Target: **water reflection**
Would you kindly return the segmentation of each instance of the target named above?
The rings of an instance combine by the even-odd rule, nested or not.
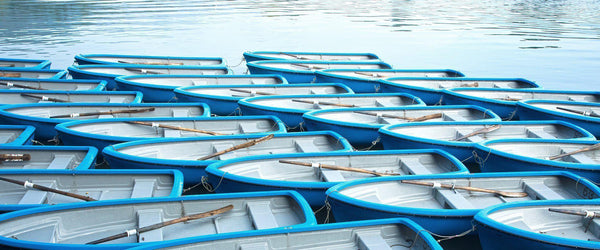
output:
[[[238,62],[242,52],[248,50],[373,51],[396,66],[416,68],[423,67],[455,68],[477,76],[493,75],[535,77],[531,80],[548,81],[555,86],[568,78],[562,75],[557,78],[548,77],[549,72],[558,72],[549,62],[566,64],[567,72],[597,69],[600,64],[596,59],[600,48],[597,41],[600,37],[600,2],[596,0],[560,0],[554,1],[532,0],[465,0],[460,2],[435,0],[414,1],[406,0],[367,1],[361,0],[341,0],[321,1],[313,0],[279,1],[248,0],[232,1],[211,1],[189,0],[157,1],[150,0],[104,1],[61,0],[48,1],[34,0],[0,1],[0,53],[4,56],[42,57],[52,59],[55,67],[67,67],[76,53],[110,53],[224,56],[233,64]],[[537,65],[543,68],[523,71],[523,65]],[[576,75],[598,76],[586,71]]]

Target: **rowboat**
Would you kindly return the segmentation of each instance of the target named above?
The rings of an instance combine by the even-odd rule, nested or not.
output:
[[[52,63],[48,60],[34,59],[28,59],[8,58],[0,58],[0,68],[12,67],[21,68],[30,68],[45,69],[49,69],[51,64]]]
[[[530,100],[530,101],[517,102],[517,114],[521,120],[562,120],[581,127],[587,130],[597,137],[600,137],[600,103],[571,102],[567,101],[556,101]]]
[[[223,58],[217,57],[186,57],[164,56],[133,55],[109,54],[79,54],[75,56],[75,60],[78,65],[97,64],[131,64],[154,65],[187,66],[225,66],[226,64]]]
[[[330,82],[341,83],[348,86],[357,93],[368,93],[381,92],[381,86],[379,79],[385,79],[395,77],[463,77],[464,75],[460,72],[449,69],[369,69],[328,69],[315,72],[316,78],[316,82]]]
[[[383,151],[320,152],[311,153],[249,156],[215,163],[206,168],[208,180],[217,193],[253,191],[294,190],[300,193],[312,207],[320,207],[324,205],[326,200],[325,190],[337,184],[347,181],[389,175],[417,175],[447,173],[467,174],[469,173],[463,164],[445,152],[438,150],[387,150]]]
[[[351,95],[343,94],[321,95],[296,95],[274,96],[262,96],[242,99],[238,102],[242,115],[274,115],[278,117],[289,127],[294,128],[301,128],[303,123],[302,115],[309,111],[327,109],[345,108],[368,107],[393,107],[410,106],[414,105],[419,106],[424,106],[423,102],[418,98],[411,95],[399,93],[393,94],[355,94]]]
[[[583,102],[600,103],[600,92],[594,91],[577,91],[555,90],[531,89],[504,89],[482,88],[454,88],[443,90],[443,102],[446,104],[469,104],[481,106],[490,109],[503,118],[508,119],[518,119],[516,112],[518,101],[535,100],[547,100],[568,101]]]
[[[17,78],[0,78],[0,89],[23,90],[43,90],[66,91],[101,91],[105,89],[106,81],[96,80],[84,80],[62,79],[39,79]]]
[[[137,75],[133,76],[127,76],[117,77],[115,80],[118,90],[138,91],[144,93],[144,102],[170,102],[176,99],[173,91],[179,87],[200,86],[231,85],[276,84],[287,84],[286,80],[280,76],[276,75],[197,75]]]
[[[278,74],[287,79],[289,83],[311,83],[315,81],[315,71],[330,69],[389,69],[393,68],[389,64],[379,61],[319,61],[287,60],[269,60],[265,61],[260,61],[248,62],[247,66],[251,74]]]
[[[14,146],[23,145],[31,145],[34,138],[35,127],[30,126],[12,125],[0,125],[0,145],[16,145]]]
[[[92,65],[70,66],[68,69],[70,75],[75,79],[92,79],[105,80],[107,83],[106,88],[109,90],[114,90],[117,86],[115,80],[116,77],[134,75],[175,75],[223,75],[230,74],[230,71],[225,66],[181,66],[159,65],[118,64],[109,64],[105,65]]]
[[[35,137],[39,140],[49,140],[55,137],[57,134],[54,128],[57,124],[73,120],[83,120],[103,118],[144,117],[185,117],[208,116],[210,113],[208,106],[201,103],[157,103],[153,104],[145,103],[131,103],[127,104],[117,103],[34,103],[30,104],[20,104],[0,106],[0,122],[5,124],[26,125],[31,125],[36,127]]]
[[[385,126],[379,129],[379,135],[384,149],[410,149],[431,148],[442,149],[456,157],[463,163],[475,163],[473,152],[476,144],[490,140],[512,138],[567,139],[593,141],[597,139],[589,132],[569,123],[557,121],[469,121],[467,122],[444,122],[410,123],[390,125]]]
[[[540,88],[536,83],[520,78],[439,78],[435,77],[423,78],[401,77],[395,77],[382,80],[380,80],[381,88],[381,92],[388,93],[402,92],[412,94],[420,98],[429,105],[438,104],[443,102],[443,95],[442,90],[445,89],[462,87],[477,88],[502,88],[507,89]]]
[[[409,220],[398,218],[389,219],[323,224],[291,229],[275,230],[265,230],[245,232],[241,232],[235,235],[231,234],[226,237],[221,237],[217,240],[202,236],[177,240],[167,243],[159,242],[141,246],[133,249],[204,249],[245,249],[258,246],[268,249],[279,249],[279,246],[295,249],[391,249],[399,247],[404,247],[412,249],[443,250],[436,240],[419,225]]]
[[[469,105],[449,105],[447,106],[418,106],[400,107],[356,108],[333,109],[327,110],[317,110],[308,112],[303,115],[304,125],[308,131],[329,130],[338,132],[352,144],[356,147],[363,147],[376,146],[381,147],[381,144],[377,145],[379,136],[378,129],[384,126],[392,124],[412,124],[424,122],[484,121],[499,121],[500,119],[497,115],[490,111],[477,106]]]
[[[337,53],[315,52],[290,52],[268,51],[254,51],[250,52],[244,52],[243,55],[246,62],[260,61],[265,60],[308,60],[313,61],[317,60],[324,61],[357,61],[380,60],[378,56],[372,53]]]
[[[98,152],[97,148],[86,146],[33,146],[29,145],[23,146],[6,146],[0,145],[0,160],[2,164],[0,166],[0,173],[7,173],[18,170],[33,170],[37,169],[52,170],[81,170],[95,168],[95,159]]]
[[[172,240],[200,236],[216,239],[240,232],[267,229],[289,229],[317,224],[307,203],[296,193],[292,191],[274,192],[194,195],[190,196],[89,202],[72,204],[65,204],[22,210],[0,215],[0,244],[13,247],[43,249],[55,248],[60,249],[102,248],[109,249],[123,249],[146,244],[152,242],[161,242],[168,243]]]
[[[596,182],[600,182],[600,156],[598,141],[570,140],[535,139],[500,139],[483,142],[475,146],[475,152],[479,158],[478,162],[482,172],[544,171],[565,170]]]
[[[140,103],[142,100],[142,95],[140,92],[126,91],[113,92],[101,91],[66,91],[44,90],[0,90],[0,105],[33,103],[51,103],[55,102],[59,103],[71,103],[75,102],[80,103]]]
[[[321,131],[319,132],[277,133],[267,135],[263,134],[232,135],[207,137],[175,138],[141,140],[117,144],[106,147],[102,151],[105,159],[109,164],[111,168],[126,169],[152,169],[161,168],[178,169],[184,173],[184,184],[188,186],[200,183],[205,171],[206,166],[221,160],[232,159],[252,155],[323,152],[336,151],[351,151],[351,145],[338,134],[330,131]]]
[[[197,117],[175,118],[122,118],[100,119],[76,121],[67,122],[58,124],[55,128],[62,143],[66,145],[86,145],[93,146],[101,150],[105,147],[114,144],[145,139],[160,138],[194,137],[207,136],[241,134],[264,133],[286,133],[285,127],[279,119],[273,116],[239,116],[235,117]]]
[[[44,79],[62,79],[66,78],[67,71],[63,70],[49,69],[25,68],[17,68],[5,67],[0,69],[0,80],[3,81],[8,79],[17,78],[23,78]]]
[[[600,208],[600,202],[596,200],[591,201],[585,200],[574,201],[565,200],[561,201],[547,201],[521,202],[495,206],[483,210],[474,216],[481,244],[484,249],[600,249],[600,240],[598,219]]]
[[[55,170],[51,171],[45,170],[15,170],[7,172],[0,172],[0,212],[5,212],[65,203],[76,203],[88,201],[159,197],[177,197],[181,195],[183,176],[178,170],[146,170],[142,171],[136,170]]]
[[[327,192],[333,215],[337,221],[347,221],[396,217],[409,218],[430,232],[444,236],[473,234],[472,220],[474,215],[483,209],[493,205],[518,201],[542,200],[595,199],[600,198],[600,188],[589,181],[571,173],[558,171],[554,172],[487,173],[478,173],[466,175],[450,175],[406,176],[392,177],[370,178],[342,183],[330,188]]]
[[[245,98],[259,96],[284,95],[312,95],[335,94],[353,94],[354,92],[344,85],[332,83],[325,83],[321,84],[277,84],[242,86],[237,85],[209,86],[203,86],[183,87],[175,89],[174,92],[179,102],[199,102],[206,103],[211,109],[211,113],[219,115],[225,115],[240,114],[239,110],[238,101]]]

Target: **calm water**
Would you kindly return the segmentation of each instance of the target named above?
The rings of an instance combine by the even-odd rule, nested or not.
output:
[[[72,63],[74,55],[80,53],[110,53],[197,56],[222,56],[232,65],[239,64],[243,51],[266,50],[356,52],[373,52],[397,68],[453,68],[473,77],[523,77],[537,82],[547,89],[579,89],[600,90],[597,85],[600,71],[600,0],[544,1],[498,1],[475,0],[451,1],[433,0],[411,1],[389,0],[385,1],[345,0],[316,1],[309,0],[287,1],[208,1],[186,0],[161,1],[139,0],[112,1],[54,0],[0,0],[0,57],[46,58],[52,60],[54,68],[65,68]],[[244,73],[244,65],[232,68],[238,73]]]

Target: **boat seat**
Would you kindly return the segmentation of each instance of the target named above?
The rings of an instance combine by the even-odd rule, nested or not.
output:
[[[585,96],[577,95],[575,96],[569,96],[568,99],[570,101],[585,102],[586,100]]]
[[[377,100],[375,100],[374,106],[377,107],[386,107],[386,105],[384,105],[381,101]]]
[[[250,81],[252,84],[261,85],[267,84],[265,79],[251,79]]]
[[[122,103],[124,102],[124,98],[116,97],[109,97],[109,98],[108,102],[111,103]]]
[[[14,136],[10,134],[3,134],[5,135],[0,135],[0,144],[7,143],[8,143],[14,140]]]
[[[566,198],[564,197],[553,190],[546,185],[542,182],[527,181],[523,181],[524,189],[524,191],[535,199],[546,200],[561,200]]]
[[[137,210],[138,228],[139,228],[163,222],[162,213],[162,209],[147,209],[143,210]],[[138,237],[138,242],[142,243],[143,242],[155,242],[163,240],[163,228],[158,228],[158,229],[147,231],[149,232],[140,233]]]
[[[381,233],[379,230],[373,231],[359,231],[355,233],[357,242],[358,249],[363,250],[388,249],[392,249],[387,243],[383,237],[382,238]]]
[[[315,168],[317,172],[318,171],[319,171],[319,175],[323,181],[330,182],[342,182],[346,181],[346,180],[341,173],[341,171],[329,169],[321,168]]]
[[[462,140],[460,141],[463,142],[472,142],[476,143],[481,142],[485,140],[486,139],[482,137],[480,133],[479,135],[474,135],[469,137]],[[462,137],[471,133],[474,131],[466,131],[458,129],[456,129],[456,135],[455,139],[458,138]]]
[[[195,80],[191,80],[193,86],[201,86],[208,85],[208,82],[206,81]]]
[[[28,188],[23,196],[18,203],[19,204],[45,204],[48,197],[48,192],[39,190],[38,189]],[[31,182],[38,185],[45,186],[51,188],[56,188],[56,181],[52,180],[38,180],[40,181],[31,180]]]
[[[156,181],[155,179],[135,179],[133,188],[130,199],[131,198],[139,198],[152,197],[155,189]]]
[[[381,124],[395,124],[391,122],[390,122],[388,118],[382,116],[378,116],[377,118],[376,116],[376,123]],[[397,123],[396,121],[395,123]]]
[[[408,170],[411,174],[415,175],[428,174],[432,174],[432,172],[420,162],[419,158],[405,158],[400,160],[401,166],[402,166]]]
[[[319,150],[316,146],[312,141],[302,140],[295,140],[294,144],[296,148],[299,152],[318,152]]]
[[[183,131],[179,130],[169,129],[163,128],[163,137],[167,138],[176,137],[181,137],[181,132]]]
[[[578,153],[580,154],[573,154],[562,158],[570,160],[577,163],[586,164],[598,164],[598,162],[589,157],[583,153]]]
[[[73,155],[65,155],[55,154],[53,159],[50,163],[47,169],[70,169],[70,167],[71,163],[75,160],[75,156]]]
[[[82,85],[77,85],[75,89],[77,91],[86,90],[90,90],[90,88],[86,86]]]
[[[460,193],[454,192],[453,190],[447,189],[434,189],[434,192],[436,192],[435,197],[440,199],[437,200],[442,203],[443,201],[443,207],[447,207],[444,205],[446,205],[451,208],[456,209],[474,209],[474,206]]]
[[[172,117],[189,117],[189,110],[187,109],[172,109]]]
[[[210,154],[222,151],[230,148],[234,146],[234,144],[232,143],[227,143],[223,144],[214,144],[212,145],[213,149],[213,152]],[[235,158],[236,152],[237,151],[233,151],[210,159],[209,160],[217,159],[222,160],[228,159]]]
[[[542,129],[533,129],[529,128],[531,129],[526,129],[526,132],[527,136],[535,138],[550,139],[555,139],[557,138],[553,135],[546,132]]]
[[[252,133],[263,132],[258,130],[257,131],[256,126],[252,125],[254,124],[239,123],[238,125],[239,129],[243,135],[244,134]]]
[[[270,202],[247,202],[246,207],[248,212],[256,229],[266,229],[279,227],[276,219],[270,207]]]
[[[600,238],[600,221],[596,220],[592,220],[589,228],[590,232],[598,238]],[[584,222],[587,222],[587,219],[584,219]],[[593,212],[599,213],[599,211],[595,211]]]
[[[448,121],[467,121],[464,116],[461,115],[456,113],[446,112],[442,112],[442,116],[443,120]]]
[[[266,242],[259,242],[247,243],[243,243],[239,244],[237,250],[268,250],[273,249],[275,248],[270,248],[269,245],[268,241],[264,241]]]

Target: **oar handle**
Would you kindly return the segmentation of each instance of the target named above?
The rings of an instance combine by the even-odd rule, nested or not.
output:
[[[164,74],[166,73],[150,70],[145,69],[131,68],[122,68],[128,71],[139,72],[137,73],[148,74]]]
[[[256,139],[240,144],[236,145],[224,150],[196,159],[199,160],[205,160],[218,156],[222,155],[229,152],[245,148],[250,147],[259,143],[272,139],[274,136],[274,134],[269,134],[269,135]]]
[[[548,208],[548,209],[550,212],[554,212],[566,214],[582,216],[594,218],[598,218],[600,217],[600,213],[596,212],[584,211],[577,211],[565,209],[552,208]]]
[[[103,115],[110,114],[131,113],[137,113],[150,112],[155,110],[154,106],[149,108],[133,109],[122,110],[110,111],[89,112],[87,113],[75,113],[63,115],[58,115],[48,117],[50,118],[72,118],[82,116],[86,116]]]
[[[26,187],[26,188],[29,187],[43,191],[55,193],[74,198],[79,199],[86,201],[95,201],[97,200],[90,197],[77,194],[60,190],[43,186],[26,181],[21,181],[3,177],[0,177],[0,180],[12,183]]]
[[[213,210],[206,212],[190,215],[167,221],[158,223],[143,227],[130,230],[128,230],[125,232],[117,234],[100,239],[86,243],[87,244],[98,244],[110,241],[117,239],[128,237],[132,235],[136,235],[171,225],[183,222],[209,217],[221,214],[229,211],[233,209],[233,205],[228,205],[223,207]]]
[[[10,87],[14,86],[14,87],[26,89],[39,90],[48,90],[43,88],[38,87],[34,87],[26,85],[12,83],[10,82],[0,82],[1,85],[4,85]]]
[[[44,96],[32,95],[34,94],[21,93],[20,95],[22,96],[29,97],[41,100],[46,100],[56,102],[70,102],[70,101],[57,98]]]
[[[554,160],[567,156],[584,152],[596,150],[600,148],[600,143],[598,143],[591,146],[573,151],[571,152],[561,154],[549,157],[547,158],[550,160]]]
[[[353,72],[353,73],[361,75],[363,75],[376,78],[383,78],[387,76],[385,76],[380,74],[374,73],[368,73],[356,71]]]
[[[178,126],[175,126],[157,123],[148,122],[136,121],[130,121],[127,123],[137,124],[147,126],[157,127],[175,130],[185,131],[213,135],[227,135],[227,134],[215,132],[213,131],[204,130],[187,128]]]
[[[0,72],[0,77],[21,77],[21,73],[5,72]]]
[[[429,182],[418,181],[408,180],[401,180],[402,183],[434,187],[438,186],[442,188],[449,189],[457,189],[469,191],[482,192],[496,194],[507,197],[511,197],[515,198],[524,197],[528,196],[528,194],[524,192],[509,192],[501,191],[490,189],[474,187],[466,186],[459,186],[441,183]]]
[[[292,99],[293,102],[298,102],[302,103],[315,104],[326,105],[344,107],[359,107],[359,106],[351,104],[336,103],[324,101],[315,101],[296,99]]]
[[[0,161],[27,161],[31,160],[31,155],[29,154],[0,154]]]
[[[477,82],[472,82],[474,83],[469,83],[461,84],[460,87],[479,87],[479,83]]]
[[[389,118],[397,119],[406,120],[410,122],[416,122],[428,120],[433,119],[440,118],[444,115],[441,113],[435,113],[414,118],[410,117],[401,116],[388,114],[380,114],[372,112],[364,111],[353,111],[356,113],[368,115],[373,116],[379,116]]]
[[[374,171],[364,169],[347,167],[318,163],[301,162],[297,161],[285,160],[279,160],[280,163],[290,164],[295,165],[311,167],[317,166],[317,167],[335,170],[354,172],[369,174],[375,175],[377,176],[381,176],[400,175],[398,174],[391,174],[381,173]]]
[[[291,65],[293,65],[297,66],[302,67],[309,70],[316,70],[327,69],[327,67],[323,67],[312,65],[308,65],[292,63]]]
[[[462,140],[476,135],[488,133],[492,132],[500,128],[502,126],[498,124],[492,126],[479,129],[472,132],[463,136],[450,140],[453,141],[460,141]]]
[[[597,114],[593,112],[582,111],[568,108],[557,106],[556,109],[557,109],[574,113],[579,114],[584,116],[599,117],[600,117],[600,115]]]

